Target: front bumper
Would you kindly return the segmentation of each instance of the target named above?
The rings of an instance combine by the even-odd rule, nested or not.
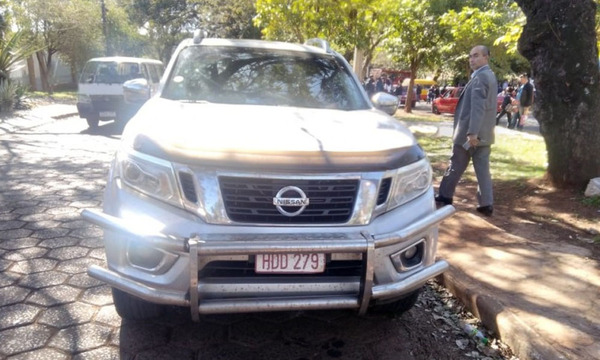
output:
[[[452,206],[447,206],[430,213],[396,231],[377,235],[364,231],[348,232],[348,228],[340,228],[340,232],[273,234],[266,232],[258,234],[195,234],[187,238],[159,233],[151,234],[141,232],[122,219],[96,211],[84,210],[81,215],[87,220],[104,228],[106,232],[133,244],[160,249],[178,258],[174,267],[179,266],[180,276],[186,272],[186,291],[131,275],[128,270],[114,266],[110,269],[93,266],[89,268],[88,274],[132,295],[153,303],[190,307],[193,319],[197,320],[200,314],[292,310],[310,310],[340,308],[357,309],[362,315],[372,301],[401,298],[418,289],[428,280],[444,272],[449,266],[445,260],[435,261],[435,248],[437,244],[437,225],[456,211]],[[199,278],[200,260],[206,258],[231,258],[256,255],[263,253],[315,253],[355,255],[362,260],[362,271],[361,276],[323,279],[317,276],[304,278],[300,281],[284,277],[278,280],[256,277],[209,279]],[[428,243],[423,263],[399,276],[386,278],[385,272],[395,273],[390,268],[389,254],[420,242]]]
[[[114,120],[118,118],[129,119],[138,111],[141,105],[137,104],[126,104],[123,99],[123,96],[93,96],[93,100],[90,102],[78,102],[76,104],[80,118],[96,118],[100,120]]]

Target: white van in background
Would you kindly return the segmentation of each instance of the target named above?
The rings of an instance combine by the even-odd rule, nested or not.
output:
[[[89,128],[97,128],[99,121],[114,120],[123,124],[137,112],[141,104],[129,104],[124,101],[123,90],[123,83],[134,79],[143,85],[146,93],[145,100],[151,97],[157,90],[164,68],[163,63],[157,60],[128,57],[102,57],[90,59],[86,64],[79,79],[78,88],[78,99],[77,106],[80,118],[86,118]]]

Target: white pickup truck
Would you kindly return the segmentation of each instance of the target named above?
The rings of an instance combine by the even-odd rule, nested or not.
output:
[[[142,319],[159,315],[166,305],[189,307],[194,321],[203,314],[347,308],[363,314],[371,308],[402,313],[413,306],[423,283],[447,270],[448,262],[436,259],[438,224],[455,211],[451,205],[436,210],[432,185],[432,172],[427,157],[409,130],[388,114],[396,111],[398,98],[380,92],[369,99],[345,59],[318,38],[303,45],[267,41],[214,39],[195,36],[182,42],[173,55],[156,95],[148,101],[125,127],[119,149],[112,164],[105,192],[103,211],[84,210],[83,217],[104,228],[107,268],[92,266],[87,273],[111,285],[116,309],[123,318]]]

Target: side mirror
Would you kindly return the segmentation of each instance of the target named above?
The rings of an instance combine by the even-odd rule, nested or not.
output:
[[[371,99],[375,107],[380,110],[390,115],[394,115],[397,109],[399,100],[398,101],[398,97],[384,92],[379,92],[374,94]]]
[[[150,86],[147,80],[143,78],[138,78],[127,81],[123,84],[123,91],[125,103],[130,104],[136,104],[141,105],[149,99],[151,94],[150,90]]]

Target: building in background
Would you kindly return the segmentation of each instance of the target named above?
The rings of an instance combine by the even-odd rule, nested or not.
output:
[[[38,91],[42,90],[42,80],[40,75],[41,73],[37,59],[32,55],[29,59],[16,62],[12,67],[9,75],[11,79],[23,85],[28,85],[30,90],[34,91]],[[73,79],[70,66],[59,57],[61,56],[53,56],[52,62],[48,70],[50,86],[54,89],[59,88],[71,88],[76,89],[76,81]]]

